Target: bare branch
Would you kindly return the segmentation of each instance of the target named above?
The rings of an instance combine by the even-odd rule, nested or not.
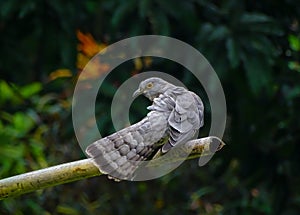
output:
[[[47,168],[31,172],[18,175],[0,180],[0,200],[5,198],[12,197],[42,189],[49,187],[54,186],[87,178],[102,175],[102,174],[94,164],[91,159],[84,159]],[[192,158],[201,157],[212,156],[214,152],[220,150],[225,144],[219,138],[215,137],[208,137],[204,138],[193,140],[186,143],[181,150],[190,150],[192,147],[192,151],[187,160]],[[179,159],[186,159],[181,157],[174,154],[169,162],[173,162]],[[217,140],[217,145],[215,141],[212,140]]]
[[[0,200],[6,198],[16,196],[30,192],[49,187],[62,184],[87,178],[101,175],[98,169],[94,165],[90,159],[86,159],[63,164],[31,172],[23,174],[18,175],[4,179],[0,180]]]

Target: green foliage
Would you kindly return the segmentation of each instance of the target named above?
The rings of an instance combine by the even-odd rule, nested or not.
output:
[[[142,182],[126,182],[116,183],[101,177],[61,186],[16,198],[0,202],[0,214],[131,214],[135,213],[144,214],[297,214],[299,210],[300,189],[299,184],[299,153],[300,65],[299,61],[300,41],[299,19],[300,13],[299,1],[245,1],[231,0],[225,1],[191,0],[183,1],[135,0],[37,1],[21,1],[12,0],[0,2],[0,137],[0,172],[1,178],[60,163],[84,158],[73,133],[70,109],[76,71],[77,42],[76,31],[89,32],[99,41],[109,44],[129,36],[148,34],[168,35],[182,40],[196,47],[210,62],[220,77],[226,95],[228,108],[228,124],[224,140],[228,145],[204,167],[199,168],[195,160],[188,161],[173,172],[157,180]],[[173,62],[152,58],[152,64],[137,71],[132,62],[127,62],[111,73],[100,90],[96,107],[99,128],[104,135],[113,132],[110,116],[110,104],[117,87],[134,73],[149,70],[164,71],[184,81],[186,85],[204,98],[205,96],[192,74]],[[136,121],[145,115],[148,102],[140,98],[131,106],[131,120]],[[73,78],[49,78],[50,73],[63,67],[73,72]],[[210,123],[206,121],[202,135],[208,130]],[[206,115],[209,120],[209,106]]]
[[[38,167],[41,168],[47,166],[46,158],[43,151],[42,138],[43,130],[45,129],[42,125],[37,128],[36,126],[38,118],[37,113],[32,108],[26,108],[27,104],[32,102],[32,100],[38,93],[41,89],[41,84],[35,83],[30,84],[23,87],[19,87],[15,85],[10,85],[2,79],[0,82],[1,95],[0,100],[1,107],[0,116],[0,128],[1,126],[0,134],[1,150],[0,154],[3,166],[0,171],[2,177],[8,176],[14,174],[23,173],[28,167],[34,169]],[[34,160],[32,162],[26,163],[26,158]]]
[[[249,86],[254,94],[259,94],[264,89],[270,92],[268,88],[272,83],[271,69],[274,64],[274,59],[279,53],[275,46],[268,37],[273,36],[281,36],[283,32],[278,24],[269,16],[255,12],[243,12],[238,8],[229,7],[222,8],[221,6],[211,5],[215,9],[211,12],[204,15],[206,19],[211,21],[202,24],[197,34],[197,38],[199,45],[199,49],[204,52],[218,73],[223,76],[222,72],[230,70],[238,70],[245,71]],[[214,20],[208,18],[214,16]],[[227,59],[219,56],[227,56]],[[208,2],[204,2],[203,6]]]
[[[288,37],[288,39],[290,47],[292,54],[293,57],[294,55],[294,59],[288,62],[288,65],[289,69],[299,72],[300,72],[299,54],[300,48],[300,36],[296,36],[291,34]]]

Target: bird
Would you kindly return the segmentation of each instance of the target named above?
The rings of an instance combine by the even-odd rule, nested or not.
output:
[[[135,172],[139,167],[140,161],[146,161],[158,158],[163,156],[176,146],[187,142],[193,139],[199,130],[204,124],[204,106],[202,100],[198,95],[184,87],[178,86],[168,82],[161,78],[155,77],[151,77],[140,82],[138,89],[133,93],[133,97],[143,95],[153,103],[147,107],[149,111],[147,115],[140,121],[92,143],[86,148],[86,152],[93,162],[102,173],[117,181],[122,180],[133,180],[135,176]]]

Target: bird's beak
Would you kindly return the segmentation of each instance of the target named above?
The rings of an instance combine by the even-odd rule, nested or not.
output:
[[[135,98],[143,93],[142,92],[140,89],[138,89],[133,93],[132,97]]]

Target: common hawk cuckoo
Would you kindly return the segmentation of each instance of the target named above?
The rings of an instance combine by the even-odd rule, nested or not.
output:
[[[92,159],[94,163],[102,173],[107,174],[115,179],[120,179],[133,180],[135,172],[139,166],[141,162],[157,158],[163,156],[167,153],[174,147],[181,144],[184,144],[192,139],[204,122],[204,107],[200,98],[194,93],[183,87],[176,86],[160,78],[152,77],[141,82],[138,89],[134,92],[133,96],[135,97],[142,94],[154,103],[146,109],[151,110],[144,119],[134,124],[99,140],[93,143],[87,147],[86,152]]]

